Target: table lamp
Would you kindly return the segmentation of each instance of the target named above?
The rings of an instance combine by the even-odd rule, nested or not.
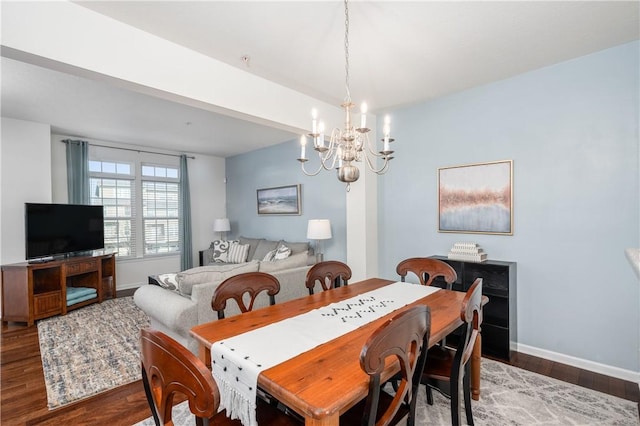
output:
[[[323,261],[322,245],[322,240],[333,238],[332,237],[330,222],[328,219],[314,219],[308,221],[307,238],[316,241],[315,247],[316,259],[317,263]]]
[[[213,227],[213,231],[216,232],[220,233],[220,239],[225,240],[226,240],[226,232],[230,231],[230,223],[228,218],[218,218],[220,219],[215,219]]]

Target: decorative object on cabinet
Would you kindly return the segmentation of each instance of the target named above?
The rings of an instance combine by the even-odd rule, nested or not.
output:
[[[257,190],[257,210],[259,215],[301,215],[301,184],[260,189]]]
[[[228,218],[217,218],[219,219],[215,219],[213,226],[213,231],[219,233],[219,239],[224,240],[226,240],[226,233],[231,230],[230,229],[230,223]]]
[[[308,221],[307,238],[316,241],[315,245],[316,263],[322,262],[323,260],[322,240],[331,239],[332,237],[330,221],[327,219],[313,219]]]
[[[453,285],[453,290],[462,291],[467,291],[476,278],[483,278],[482,294],[488,297],[489,301],[483,308],[482,339],[482,353],[504,360],[510,360],[511,345],[517,343],[517,329],[516,292],[517,266],[516,262],[490,260],[480,263],[448,259],[444,256],[430,256],[433,258],[441,260],[451,265],[456,271],[458,278]],[[446,289],[446,284],[442,279],[437,279],[431,284]],[[456,343],[456,335],[450,335],[447,339],[448,344]]]
[[[508,160],[494,162],[438,168],[438,206],[439,232],[475,233],[513,235],[513,179],[512,175],[513,161]]]
[[[487,259],[487,255],[481,247],[478,244],[470,242],[459,242],[454,244],[447,255],[448,259],[455,260],[467,261],[472,262],[482,262]]]
[[[65,315],[68,311],[110,298],[115,297],[116,283],[115,254],[75,257],[41,263],[16,263],[2,266],[2,322],[24,322],[31,327],[36,320],[57,315]]]

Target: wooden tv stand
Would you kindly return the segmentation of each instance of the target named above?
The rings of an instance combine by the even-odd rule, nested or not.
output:
[[[115,296],[116,280],[115,255],[111,254],[93,256],[73,257],[39,263],[18,263],[1,266],[2,322],[26,322],[28,326],[32,326],[36,320],[57,315],[64,315],[69,311]],[[67,287],[88,287],[96,289],[97,297],[88,300],[67,306]]]

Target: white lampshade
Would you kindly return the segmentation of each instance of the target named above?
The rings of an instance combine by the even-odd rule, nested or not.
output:
[[[313,220],[309,220],[308,223],[307,238],[314,240],[321,240],[333,238],[332,237],[330,222],[328,219],[317,219]]]
[[[213,231],[216,232],[226,232],[230,231],[230,223],[228,218],[218,218],[220,219],[215,219],[213,227]]]

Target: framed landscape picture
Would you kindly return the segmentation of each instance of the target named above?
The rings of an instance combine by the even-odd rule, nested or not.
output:
[[[257,209],[259,215],[301,215],[301,184],[260,189],[257,190]]]
[[[513,235],[513,180],[512,175],[513,163],[512,159],[493,162],[438,168],[438,196],[439,232],[475,233]]]

